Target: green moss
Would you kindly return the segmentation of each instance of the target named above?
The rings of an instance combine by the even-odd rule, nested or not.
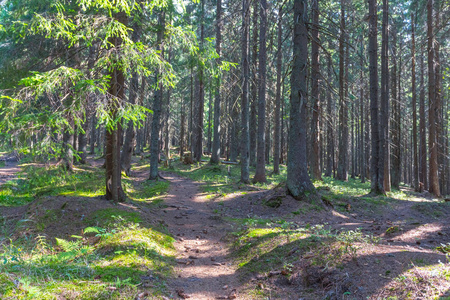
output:
[[[12,291],[16,287],[13,281],[5,274],[0,274],[0,298],[3,294],[6,298],[11,290]]]
[[[100,209],[95,211],[88,216],[86,218],[84,222],[89,226],[93,226],[108,227],[112,225],[117,224],[117,222],[128,223],[141,223],[142,221],[140,214],[137,212],[131,212],[119,209],[113,208],[108,208],[104,209]]]

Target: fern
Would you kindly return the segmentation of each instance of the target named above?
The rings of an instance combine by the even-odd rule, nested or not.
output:
[[[56,240],[57,245],[63,249],[63,251],[68,252],[76,250],[80,248],[81,244],[81,242],[79,241],[68,241],[63,239],[55,238]]]

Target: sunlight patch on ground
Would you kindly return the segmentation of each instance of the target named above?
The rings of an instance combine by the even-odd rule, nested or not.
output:
[[[425,236],[428,239],[432,239],[432,236],[437,234],[443,228],[442,224],[436,223],[430,223],[432,224],[427,224],[420,226],[417,227],[405,232],[402,234],[395,237],[404,241],[409,242],[413,242],[417,240],[423,240]]]

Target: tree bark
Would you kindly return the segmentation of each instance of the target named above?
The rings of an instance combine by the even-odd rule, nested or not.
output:
[[[328,75],[327,98],[327,164],[325,176],[331,177],[333,172],[335,159],[334,138],[334,109],[331,84],[333,79],[332,64],[330,56],[327,60],[328,62],[327,67],[328,71]]]
[[[379,166],[380,172],[383,172],[383,184],[385,192],[390,192],[390,166],[389,123],[390,118],[389,109],[389,66],[388,68],[389,60],[388,49],[389,45],[388,38],[388,0],[383,0],[382,38],[381,59],[381,84],[380,107],[379,131],[381,144],[380,147]]]
[[[436,79],[435,75],[436,71],[435,60],[435,44],[433,20],[434,0],[427,0],[427,37],[428,41],[427,45],[428,57],[428,83],[429,109],[429,141],[428,139],[430,153],[429,162],[429,192],[433,194],[437,197],[440,197],[440,193],[438,169],[438,155],[437,130],[437,115],[439,110],[436,95]]]
[[[320,164],[320,125],[319,121],[321,113],[321,109],[319,83],[320,74],[319,55],[319,4],[319,0],[312,0],[312,27],[311,34],[312,44],[311,81],[311,95],[313,103],[312,121],[311,128],[311,143],[312,147],[310,155],[310,172],[312,180],[322,180]]]
[[[365,125],[364,127],[365,119],[364,104],[365,100],[364,81],[364,71],[363,73],[364,61],[363,54],[364,48],[363,41],[363,37],[361,37],[361,50],[360,65],[361,69],[360,74],[360,127],[360,165],[360,173],[361,183],[365,183],[366,173],[365,171],[366,167],[366,155],[364,142],[365,134]]]
[[[266,65],[267,61],[266,44],[267,11],[267,0],[260,0],[260,18],[259,63],[259,80],[258,84],[259,89],[258,106],[258,121],[257,144],[257,162],[255,175],[253,179],[253,183],[266,182],[265,167],[265,147],[266,139],[265,135],[266,101]]]
[[[159,156],[160,146],[160,132],[162,108],[163,94],[163,86],[160,80],[161,74],[161,70],[158,68],[156,72],[156,82],[157,88],[154,95],[153,116],[151,132],[150,153],[150,173],[149,180],[156,180],[159,178],[158,167]],[[161,59],[165,58],[164,57],[164,43],[163,43],[165,27],[165,11],[161,11],[158,17],[158,21],[159,29],[157,33],[157,46],[160,52]]]
[[[344,70],[345,62],[345,57],[344,46],[346,38],[345,33],[345,0],[341,0],[340,34],[339,43],[339,155],[337,173],[336,179],[346,181],[348,178],[347,170],[348,166],[348,120],[347,105],[345,97],[345,90],[346,85],[345,80],[345,68]]]
[[[213,144],[212,153],[210,163],[213,164],[218,164],[220,161],[220,150],[221,146],[220,139],[221,130],[220,125],[220,107],[221,103],[220,90],[220,74],[216,80],[215,94],[214,105],[214,121]],[[221,49],[221,15],[222,9],[221,4],[221,0],[217,0],[216,17],[216,50],[218,57],[216,60],[218,65],[220,63]]]
[[[253,38],[252,43],[252,61],[251,66],[252,70],[251,91],[250,116],[250,166],[256,166],[256,159],[257,124],[257,92],[258,86],[257,84],[258,80],[257,76],[258,64],[258,16],[259,0],[253,0],[253,9],[252,18],[253,30],[252,34]]]
[[[308,35],[306,23],[308,19],[306,15],[306,0],[294,0],[294,24],[293,47],[293,67],[291,75],[290,123],[289,136],[289,144],[287,164],[287,179],[286,183],[288,191],[294,198],[299,199],[303,198],[307,193],[314,192],[315,188],[308,175],[306,149],[306,124],[307,102],[307,89],[306,80],[307,70],[306,70],[308,51],[307,45]]]
[[[126,175],[129,176],[131,167],[131,161],[134,150],[136,143],[136,130],[132,121],[127,123],[127,128],[123,147],[121,161],[121,166]],[[130,81],[130,85],[128,101],[132,105],[136,104],[136,102],[139,86],[139,76],[136,71],[132,73],[132,77]],[[133,25],[132,41],[136,43],[140,42],[141,32],[141,28],[140,21],[141,20],[137,20]],[[140,19],[140,14],[136,16],[139,19]]]
[[[195,138],[193,150],[194,150],[193,155],[194,160],[201,163],[201,159],[203,152],[203,126],[204,104],[204,73],[203,66],[199,64],[198,67],[198,78],[199,82],[198,89],[198,97],[197,101],[195,118],[194,123],[194,136]],[[200,44],[200,52],[203,52],[204,48],[204,10],[205,0],[201,0],[201,5]]]
[[[411,55],[411,66],[412,98],[413,130],[412,136],[413,134],[413,186],[418,193],[419,190],[419,177],[418,154],[417,129],[417,110],[416,106],[417,101],[416,84],[416,72],[415,41],[415,25],[414,21],[415,17],[414,14],[411,14],[411,19],[412,37],[411,44],[412,42],[411,48],[412,46]]]
[[[392,107],[392,124],[391,128],[392,140],[391,167],[391,183],[393,188],[399,189],[400,185],[401,175],[401,118],[400,108],[401,110],[400,101],[400,89],[397,89],[397,34],[394,26],[392,31],[391,29],[392,39],[392,56],[391,63],[392,67],[391,71],[392,75],[391,78],[392,87],[391,85]],[[400,63],[401,57],[400,55],[398,72],[400,76],[401,65]],[[400,88],[400,82],[398,82],[398,87]]]
[[[121,126],[119,123],[116,128],[108,128],[106,131],[106,151],[105,155],[106,175],[106,199],[116,202],[121,202],[125,200],[125,194],[122,188],[121,179],[121,164],[120,153],[122,130]],[[120,103],[124,98],[125,78],[122,70],[117,67],[111,71],[110,87],[108,91],[110,99],[109,98],[110,116],[112,120],[116,119],[118,111],[118,107]],[[116,13],[116,18],[120,23],[125,24],[128,22],[126,14],[123,12]],[[121,46],[122,42],[120,38],[114,37],[111,41],[113,47],[118,48]]]
[[[378,119],[379,108],[378,103],[378,70],[377,61],[378,57],[377,30],[377,5],[376,0],[369,0],[369,59],[370,93],[371,128],[371,145],[372,151],[371,166],[370,170],[371,174],[371,193],[378,195],[379,194],[385,194],[383,183],[383,173],[379,170],[380,158],[380,141]]]
[[[280,162],[280,141],[281,133],[280,126],[281,118],[280,120],[281,97],[281,87],[282,65],[282,27],[283,9],[282,5],[279,10],[278,17],[278,44],[276,74],[277,74],[276,85],[276,99],[275,103],[274,124],[274,165],[273,174],[280,174],[279,166]]]
[[[242,32],[243,30],[242,39],[242,63],[243,79],[241,101],[242,99],[242,126],[241,135],[242,133],[241,142],[241,182],[245,183],[249,183],[249,153],[250,149],[249,140],[249,92],[248,90],[249,86],[249,47],[248,49],[249,35],[250,11],[249,0],[243,0],[243,15]]]

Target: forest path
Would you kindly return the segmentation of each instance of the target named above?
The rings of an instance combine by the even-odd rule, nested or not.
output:
[[[164,211],[164,219],[169,230],[177,240],[174,244],[177,251],[177,266],[175,270],[176,277],[169,284],[171,291],[181,298],[200,299],[235,299],[238,280],[235,266],[227,259],[228,247],[224,239],[230,228],[228,224],[219,218],[215,218],[206,195],[199,190],[200,183],[169,173],[162,173],[163,177],[171,182],[170,188],[165,200],[167,207]]]
[[[15,158],[4,155],[0,155],[0,161],[5,163],[3,164],[5,165],[0,166],[0,186],[7,182],[8,181],[15,179],[17,179],[16,174],[21,171],[21,169],[18,165],[18,163],[16,159]]]

